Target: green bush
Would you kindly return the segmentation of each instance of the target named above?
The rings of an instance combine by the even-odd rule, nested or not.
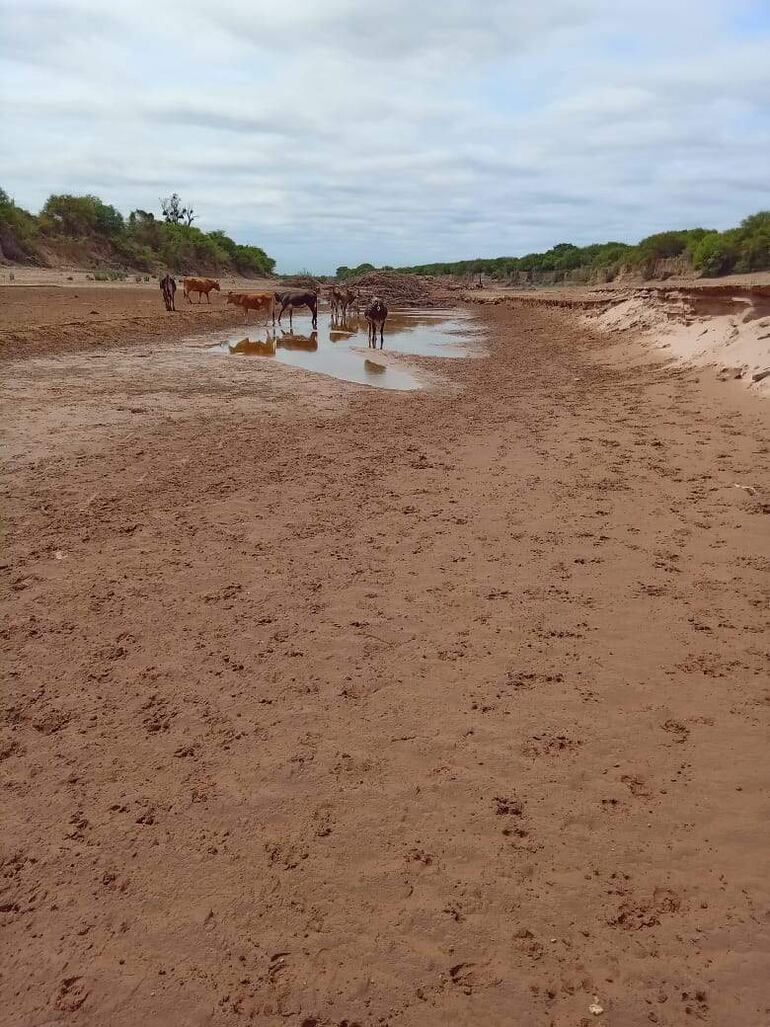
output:
[[[110,237],[118,235],[124,228],[123,216],[112,206],[104,203],[93,195],[77,196],[67,194],[53,195],[49,197],[40,213],[40,221],[42,228],[52,234],[66,235],[80,238],[95,235]]]
[[[432,275],[450,274],[466,276],[482,273],[498,279],[509,279],[521,272],[532,273],[548,272],[557,279],[562,279],[571,272],[581,269],[602,271],[604,280],[613,280],[624,267],[638,268],[650,274],[657,261],[681,257],[706,275],[714,276],[733,272],[746,272],[770,269],[770,211],[761,211],[743,220],[738,228],[722,232],[700,228],[655,233],[633,246],[618,241],[579,247],[563,242],[547,251],[518,257],[504,257],[418,265],[399,268],[401,272]],[[348,277],[355,272],[344,266],[338,269],[338,279]]]
[[[697,244],[693,252],[693,266],[707,277],[713,277],[727,272],[732,268],[735,257],[734,249],[726,242],[718,232],[713,232],[703,237]]]
[[[748,272],[762,270],[770,268],[770,211],[762,211],[745,219],[735,232],[736,240],[737,256],[735,270],[739,272]]]
[[[375,265],[365,262],[352,269],[346,266],[341,266],[337,268],[336,277],[340,282],[350,278],[376,270]]]
[[[272,274],[276,262],[258,246],[238,244],[221,231],[205,233],[194,226],[157,219],[153,213],[139,209],[132,211],[126,219],[112,206],[91,195],[54,194],[49,197],[39,215],[34,216],[18,207],[4,190],[0,189],[0,239],[13,259],[36,256],[41,232],[54,244],[58,241],[77,242],[84,255],[89,255],[88,243],[99,243],[90,250],[103,256],[105,244],[109,246],[116,262],[136,270],[154,273],[163,268],[179,273],[195,271],[213,273]],[[102,277],[97,280],[115,280]]]
[[[17,206],[8,194],[0,187],[0,238],[9,251],[5,254],[12,259],[18,259],[15,249],[20,257],[29,258],[34,256],[39,230],[37,219],[23,208]]]

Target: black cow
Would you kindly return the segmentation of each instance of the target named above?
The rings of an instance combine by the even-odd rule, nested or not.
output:
[[[160,285],[165,305],[167,311],[175,311],[175,293],[177,288],[175,280],[167,273],[165,277],[160,280]]]
[[[280,304],[280,308],[277,320],[280,325],[282,315],[287,308],[289,309],[290,321],[290,327],[292,323],[293,308],[306,306],[310,309],[312,316],[312,325],[313,329],[317,329],[317,316],[318,296],[316,292],[312,291],[298,291],[296,292],[278,292],[274,293],[276,302]]]
[[[364,310],[364,315],[368,325],[368,338],[369,346],[376,349],[377,331],[379,327],[380,341],[380,348],[383,349],[383,334],[384,324],[388,315],[388,309],[383,300],[378,297],[373,297]]]

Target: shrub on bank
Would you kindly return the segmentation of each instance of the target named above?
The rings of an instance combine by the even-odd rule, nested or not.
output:
[[[650,277],[657,273],[659,265],[674,261],[685,271],[690,267],[708,276],[770,269],[770,211],[761,211],[745,219],[739,227],[722,232],[701,228],[661,232],[648,236],[634,246],[615,241],[579,247],[569,243],[561,243],[544,252],[522,256],[433,263],[397,268],[401,272],[415,274],[473,276],[484,274],[499,280],[517,281],[542,280],[552,283],[580,278],[610,281],[623,271],[628,270]],[[337,273],[338,279],[344,279],[357,272],[342,266]]]
[[[8,194],[0,187],[0,257],[16,261],[26,261],[34,258],[39,230],[37,219],[22,208],[18,207]]]
[[[195,226],[156,218],[152,213],[139,209],[132,211],[127,219],[114,207],[91,195],[52,194],[37,216],[17,207],[7,193],[0,189],[0,255],[10,260],[45,260],[46,253],[60,252],[92,264],[109,263],[154,274],[167,269],[179,274],[194,272],[221,274],[229,271],[246,275],[270,275],[276,262],[258,246],[238,244],[221,231],[204,232]]]

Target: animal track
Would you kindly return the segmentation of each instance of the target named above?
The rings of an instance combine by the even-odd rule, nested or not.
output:
[[[509,687],[515,690],[532,690],[539,684],[561,683],[563,680],[563,675],[559,673],[553,674],[545,674],[533,672],[528,672],[508,671],[505,684]]]
[[[656,887],[650,900],[646,902],[637,902],[625,901],[620,905],[617,915],[608,922],[613,926],[617,926],[625,930],[632,931],[654,927],[659,925],[663,916],[675,914],[682,910],[682,900],[672,889]]]
[[[667,719],[662,725],[663,729],[674,736],[674,740],[679,743],[684,743],[689,737],[690,731],[684,724],[679,721],[672,719]]]
[[[523,754],[532,757],[553,756],[565,753],[574,752],[583,744],[582,740],[574,740],[564,735],[534,735],[523,747]]]

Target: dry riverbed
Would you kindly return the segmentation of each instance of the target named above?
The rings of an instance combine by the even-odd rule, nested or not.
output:
[[[722,1025],[756,1027],[767,1015],[768,922],[766,780],[768,685],[768,409],[764,400],[708,372],[651,358],[631,340],[596,336],[569,310],[530,306],[479,308],[488,356],[414,359],[434,387],[405,392],[366,388],[265,359],[191,358],[181,339],[237,324],[223,306],[166,316],[155,289],[68,287],[2,289],[6,524],[3,659],[6,683],[0,733],[3,802],[0,999],[8,1025],[237,1024],[358,1025]]]

